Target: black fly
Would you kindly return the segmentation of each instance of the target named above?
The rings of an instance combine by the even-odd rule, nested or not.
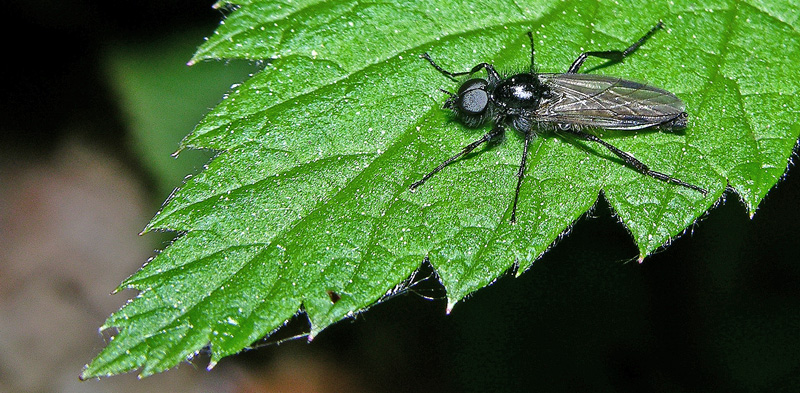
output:
[[[488,79],[477,78],[469,79],[460,86],[457,93],[441,90],[450,95],[443,107],[452,110],[461,122],[470,127],[480,126],[491,118],[494,124],[491,131],[463,148],[460,152],[446,160],[410,187],[413,191],[446,166],[483,144],[503,136],[506,124],[524,134],[525,139],[522,159],[517,174],[518,180],[513,202],[511,222],[515,222],[518,197],[525,170],[529,143],[539,130],[570,134],[588,141],[599,143],[642,174],[694,190],[706,195],[707,190],[660,172],[654,171],[628,153],[583,130],[589,128],[601,128],[613,130],[637,130],[649,128],[680,129],[686,126],[688,116],[683,102],[673,94],[662,89],[610,76],[578,74],[580,68],[589,55],[618,63],[640,46],[664,24],[660,22],[626,50],[598,51],[583,52],[564,73],[538,73],[534,64],[533,35],[528,32],[531,43],[531,63],[529,71],[504,78],[489,63],[480,63],[467,72],[450,72],[437,65],[426,52],[422,56],[436,69],[449,78],[472,74],[484,69]]]

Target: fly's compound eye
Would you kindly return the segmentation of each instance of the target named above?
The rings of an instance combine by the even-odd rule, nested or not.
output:
[[[468,127],[477,127],[483,124],[490,116],[490,98],[487,90],[488,82],[483,79],[472,79],[463,83],[459,89],[458,94],[453,96],[449,101],[449,105],[445,105],[453,110],[462,123]]]
[[[458,97],[455,104],[457,110],[464,116],[481,116],[486,112],[489,102],[489,96],[486,90],[488,83],[485,79],[472,79],[467,81],[459,88]]]

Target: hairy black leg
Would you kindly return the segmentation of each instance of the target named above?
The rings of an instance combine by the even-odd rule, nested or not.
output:
[[[529,31],[528,30],[527,34],[529,38],[530,42],[531,53],[530,58],[530,67],[529,71],[531,74],[535,74],[536,72],[535,64],[534,59],[535,54],[534,43],[533,37],[531,32]]]
[[[640,47],[644,42],[658,30],[663,27],[663,22],[659,21],[655,26],[637,41],[623,51],[616,50],[604,51],[591,51],[582,53],[573,63],[568,69],[567,73],[577,73],[580,67],[589,56],[607,59],[613,62],[618,62]]]
[[[491,64],[487,63],[480,63],[474,67],[470,71],[462,72],[455,72],[447,71],[437,64],[434,61],[429,55],[428,53],[424,53],[420,56],[425,59],[438,71],[451,79],[455,80],[454,77],[472,74],[481,70],[481,69],[485,69],[488,75],[490,80],[495,82],[500,80],[500,76]]]
[[[568,132],[583,139],[601,144],[628,164],[643,174],[666,182],[682,186],[702,193],[704,196],[707,195],[708,191],[700,187],[683,181],[663,173],[651,170],[649,167],[628,153],[604,141],[597,136],[570,128],[564,129],[559,131]]]
[[[522,158],[519,169],[517,174],[518,180],[515,193],[513,202],[511,220],[510,220],[512,224],[516,222],[516,212],[520,189],[525,172],[526,166],[526,162],[528,154],[528,148],[533,135],[533,131],[528,131],[525,135],[525,139]]]
[[[443,162],[433,170],[427,174],[420,180],[412,184],[409,188],[413,191],[434,175],[451,163],[461,157],[469,153],[482,144],[503,135],[505,130],[503,126],[498,124],[488,133],[479,139],[466,146],[458,153]]]

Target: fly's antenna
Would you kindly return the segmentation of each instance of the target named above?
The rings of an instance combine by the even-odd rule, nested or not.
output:
[[[449,91],[440,88],[439,90],[444,93],[448,94],[450,96],[445,102],[443,106],[443,108],[455,110],[454,103],[457,99],[458,95]]]

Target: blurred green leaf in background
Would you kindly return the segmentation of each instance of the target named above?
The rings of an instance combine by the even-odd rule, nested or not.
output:
[[[191,30],[166,39],[157,45],[145,44],[110,47],[106,52],[105,61],[106,75],[127,117],[131,130],[130,143],[142,164],[154,178],[159,195],[167,195],[188,175],[195,173],[215,154],[210,150],[188,150],[175,157],[171,155],[178,150],[180,141],[197,123],[209,109],[218,103],[223,95],[233,84],[241,82],[258,69],[254,63],[245,61],[207,62],[192,68],[184,67],[186,60],[196,48],[197,37],[203,34]]]

